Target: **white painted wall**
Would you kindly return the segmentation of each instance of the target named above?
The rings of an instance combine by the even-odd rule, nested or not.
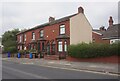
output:
[[[120,39],[112,39],[110,40],[110,44],[111,44],[115,43],[120,42]]]
[[[83,13],[81,13],[77,14],[77,15],[70,18],[70,44],[75,44],[82,43],[83,42],[88,43],[92,42],[92,27],[87,19]]]

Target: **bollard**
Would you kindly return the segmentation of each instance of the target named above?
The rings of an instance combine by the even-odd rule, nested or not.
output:
[[[20,58],[20,53],[18,53],[18,58]]]

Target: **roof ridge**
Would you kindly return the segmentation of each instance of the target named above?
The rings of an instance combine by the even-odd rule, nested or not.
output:
[[[32,28],[28,29],[24,31],[21,31],[15,35],[17,35],[28,31],[35,29],[46,26],[47,25],[49,25],[56,24],[58,20],[58,22],[62,21],[63,18],[63,22],[64,21],[78,14],[76,13],[74,14],[60,18],[51,22],[46,22],[46,23],[35,26]]]

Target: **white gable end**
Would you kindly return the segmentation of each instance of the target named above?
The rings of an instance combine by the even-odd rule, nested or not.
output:
[[[88,43],[92,42],[92,28],[90,24],[87,19],[83,13],[81,13],[77,14],[77,15],[70,18],[70,44],[75,44],[82,43],[83,42]]]

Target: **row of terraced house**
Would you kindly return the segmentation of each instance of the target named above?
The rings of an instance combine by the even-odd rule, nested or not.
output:
[[[18,33],[17,36],[17,46],[18,50],[25,50],[36,49],[37,51],[37,53],[44,53],[48,55],[60,55],[58,54],[66,55],[67,53],[67,47],[72,44],[76,44],[84,42],[87,43],[93,42],[96,43],[113,43],[119,40],[120,40],[120,37],[118,36],[118,32],[120,24],[113,24],[113,20],[112,17],[110,17],[109,22],[109,26],[106,30],[104,27],[100,27],[100,29],[98,30],[93,29],[86,17],[84,13],[84,9],[81,7],[79,7],[78,10],[78,12],[72,15],[58,19],[56,20],[55,18],[51,17],[49,17],[49,22],[36,26],[32,28]]]

